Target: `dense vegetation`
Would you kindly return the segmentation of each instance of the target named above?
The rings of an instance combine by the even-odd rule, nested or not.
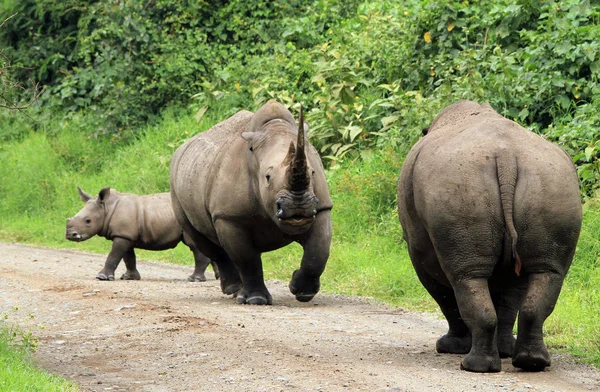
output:
[[[578,167],[586,216],[577,254],[556,310],[545,326],[552,348],[565,350],[600,365],[600,272],[597,259],[600,206],[593,195],[599,186],[600,112],[600,8],[587,1],[549,1],[439,2],[428,0],[393,1],[389,0],[233,1],[1,0],[0,21],[15,14],[0,29],[3,53],[10,62],[11,80],[26,87],[29,79],[42,82],[48,89],[25,116],[14,112],[0,112],[0,239],[107,252],[109,243],[98,238],[78,245],[63,241],[64,219],[79,210],[76,184],[93,194],[107,184],[125,192],[148,193],[168,190],[168,166],[171,154],[183,141],[242,108],[254,110],[268,99],[276,98],[296,111],[300,101],[306,106],[311,140],[319,149],[328,167],[328,178],[334,202],[334,240],[331,258],[322,281],[324,290],[371,296],[399,305],[427,309],[436,309],[413,273],[403,244],[394,205],[396,179],[405,153],[440,109],[458,98],[489,102],[501,113],[559,144],[570,153]],[[288,279],[300,253],[296,246],[266,255],[265,272],[269,278]],[[142,257],[191,263],[191,254],[181,247],[172,252],[144,253]],[[29,102],[32,92],[17,90],[7,96],[9,103]]]

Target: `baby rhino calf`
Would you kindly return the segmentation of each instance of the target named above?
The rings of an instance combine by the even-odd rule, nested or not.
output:
[[[77,242],[84,241],[96,235],[102,236],[113,242],[112,248],[108,256],[103,269],[95,277],[100,280],[114,280],[114,273],[122,258],[125,262],[127,270],[120,278],[126,280],[139,280],[141,276],[136,268],[136,259],[134,248],[150,250],[164,250],[174,248],[181,240],[189,247],[193,253],[195,261],[195,269],[193,274],[188,277],[188,281],[206,281],[205,270],[210,262],[218,280],[219,276],[216,265],[208,258],[196,249],[184,233],[177,222],[172,209],[170,193],[164,193],[140,196],[134,194],[120,193],[109,187],[103,188],[97,196],[93,197],[78,187],[80,199],[87,204],[72,218],[67,219],[66,230],[66,239]]]

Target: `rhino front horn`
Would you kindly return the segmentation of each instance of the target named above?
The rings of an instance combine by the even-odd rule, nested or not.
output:
[[[298,131],[298,135],[295,154],[294,158],[291,164],[290,190],[294,192],[301,192],[308,189],[310,180],[308,176],[307,161],[305,151],[305,134],[304,129],[303,108],[300,104],[300,113]]]

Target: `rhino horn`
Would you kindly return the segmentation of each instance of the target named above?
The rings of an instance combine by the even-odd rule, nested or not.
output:
[[[294,192],[302,192],[308,189],[310,180],[308,173],[307,160],[305,152],[305,135],[304,128],[303,109],[301,104],[300,109],[300,114],[298,130],[298,137],[296,145],[296,149],[294,158],[290,165],[291,171],[291,175],[289,180],[290,190]]]

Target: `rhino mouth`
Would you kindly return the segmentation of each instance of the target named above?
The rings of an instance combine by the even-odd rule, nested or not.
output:
[[[71,241],[80,242],[85,240],[86,238],[80,234],[76,232],[67,232],[65,236],[66,239]]]
[[[297,214],[292,216],[284,218],[279,218],[279,221],[283,224],[295,227],[299,227],[308,225],[313,223],[315,219],[315,215],[310,216],[308,217],[303,215]]]

